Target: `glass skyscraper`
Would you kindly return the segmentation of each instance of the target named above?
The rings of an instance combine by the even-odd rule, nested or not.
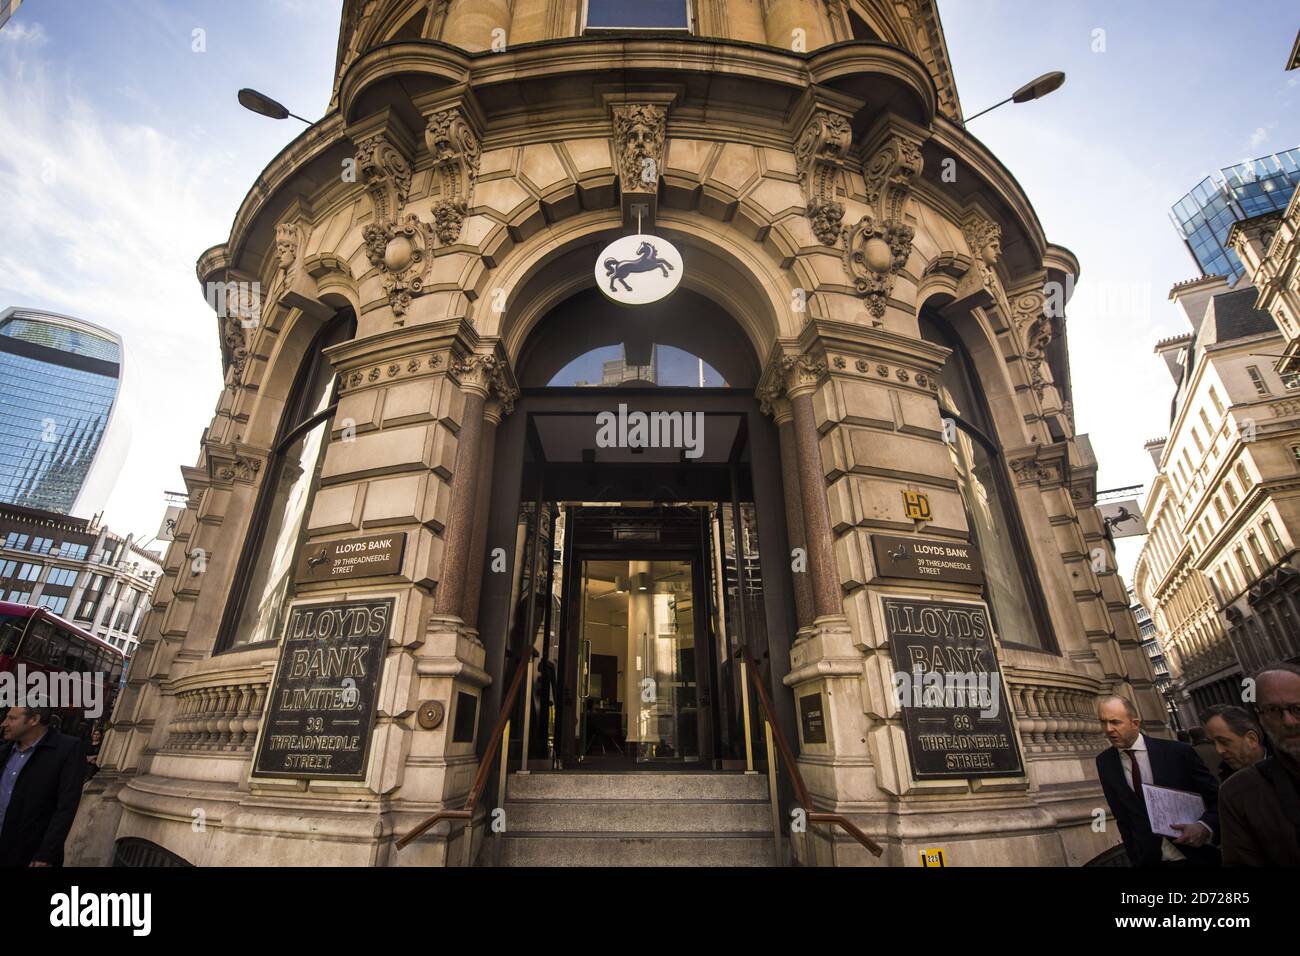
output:
[[[101,506],[121,464],[118,443],[107,440],[118,402],[123,364],[122,342],[119,336],[81,320],[34,310],[12,308],[0,313],[0,502],[64,513],[88,513]]]
[[[1204,275],[1222,275],[1234,282],[1244,276],[1244,268],[1234,252],[1226,247],[1227,236],[1234,223],[1268,212],[1285,210],[1300,181],[1300,146],[1287,151],[1247,161],[1221,170],[1218,177],[1207,177],[1172,207],[1171,217]]]

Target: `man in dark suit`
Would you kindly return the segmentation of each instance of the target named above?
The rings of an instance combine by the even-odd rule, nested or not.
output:
[[[77,810],[85,777],[84,749],[81,740],[60,733],[51,726],[53,712],[49,707],[10,707],[3,721],[3,742],[0,746],[0,866],[59,866],[63,863],[64,844]]]
[[[1220,853],[1213,843],[1219,828],[1217,804],[1218,782],[1190,745],[1141,734],[1137,708],[1125,697],[1104,697],[1098,710],[1103,731],[1111,746],[1096,758],[1098,774],[1108,803],[1116,821],[1131,863],[1135,866],[1186,865],[1218,866]],[[1200,794],[1206,810],[1196,822],[1173,825],[1180,834],[1175,840],[1152,832],[1142,788],[1143,783]]]
[[[1256,711],[1274,750],[1273,756],[1259,761],[1235,774],[1224,785],[1222,793],[1224,865],[1229,866],[1300,866],[1300,666],[1288,663],[1273,664],[1256,675]]]

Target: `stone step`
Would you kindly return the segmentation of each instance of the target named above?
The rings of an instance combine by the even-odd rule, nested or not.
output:
[[[546,800],[508,800],[505,807],[505,825],[507,834],[530,835],[548,833],[771,833],[770,805],[767,801],[631,800]]]
[[[739,801],[768,799],[767,777],[761,774],[723,773],[628,772],[622,773],[582,773],[562,772],[533,772],[527,775],[510,774],[507,783],[507,802],[519,800],[723,800]]]
[[[597,835],[554,836],[544,835],[505,835],[501,849],[500,867],[564,867],[587,866],[610,867],[657,866],[694,866],[765,867],[774,865],[774,851],[770,835],[718,834],[673,834],[609,833]]]

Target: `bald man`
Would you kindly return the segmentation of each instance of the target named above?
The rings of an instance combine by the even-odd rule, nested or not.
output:
[[[1300,666],[1278,663],[1256,675],[1256,712],[1275,754],[1235,773],[1223,786],[1222,795],[1224,865],[1232,866],[1300,866]]]
[[[1141,734],[1141,720],[1135,705],[1125,697],[1113,696],[1102,699],[1099,706],[1101,729],[1111,746],[1096,758],[1099,779],[1133,866],[1218,866],[1220,853],[1213,843],[1219,826],[1217,805],[1218,783],[1194,749],[1187,744]],[[1142,788],[1146,784],[1200,794],[1206,809],[1198,820],[1173,826],[1180,834],[1174,839],[1152,832]]]

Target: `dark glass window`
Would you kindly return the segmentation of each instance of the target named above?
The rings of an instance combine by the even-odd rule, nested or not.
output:
[[[941,318],[922,316],[920,326],[923,338],[954,350],[939,377],[939,408],[945,420],[945,435],[974,543],[978,548],[985,570],[985,596],[989,603],[997,635],[1003,643],[1023,645],[1041,649],[1053,649],[1047,638],[1050,631],[1016,504],[1009,485],[995,431],[971,361],[963,344]]]
[[[591,30],[653,29],[661,30],[690,30],[689,0],[586,0],[586,29]]]
[[[307,350],[284,413],[259,496],[217,646],[218,652],[238,647],[277,640],[294,589],[292,579],[295,560],[305,532],[305,524],[315,492],[336,403],[335,372],[322,350],[353,337],[356,321],[346,312],[324,328]]]

